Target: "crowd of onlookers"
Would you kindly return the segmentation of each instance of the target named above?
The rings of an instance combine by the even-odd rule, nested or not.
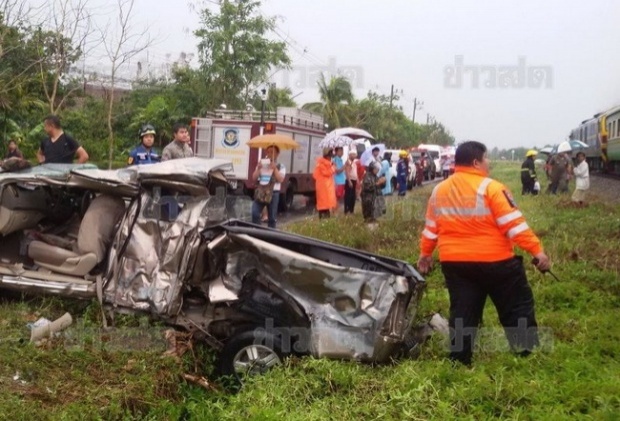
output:
[[[561,144],[558,148],[557,153],[549,156],[545,162],[544,169],[548,182],[546,189],[546,194],[564,194],[569,192],[569,182],[573,177],[575,180],[575,189],[572,196],[572,202],[581,207],[586,205],[586,192],[589,188],[589,168],[584,152],[577,152],[574,164],[571,155],[571,149]],[[526,153],[526,157],[521,167],[522,194],[527,195],[527,194],[538,195],[542,188],[540,181],[537,176],[534,159],[537,154],[536,150],[531,150]]]
[[[385,197],[393,194],[393,188],[397,188],[398,196],[405,196],[407,189],[407,180],[411,170],[408,153],[404,151],[399,151],[399,158],[396,168],[395,185],[391,183],[392,165],[392,157],[390,152],[385,152],[381,157],[381,149],[377,147],[372,148],[372,157],[369,162],[363,164],[357,155],[357,151],[353,148],[348,152],[348,158],[343,159],[344,151],[343,147],[323,148],[322,158],[318,158],[313,175],[316,185],[316,207],[320,218],[327,218],[332,214],[338,212],[339,204],[343,205],[344,215],[354,213],[357,200],[361,203],[363,217],[366,222],[373,223],[386,212]]]

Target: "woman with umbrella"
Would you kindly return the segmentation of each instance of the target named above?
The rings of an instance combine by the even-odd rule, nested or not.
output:
[[[264,150],[263,160],[261,159],[254,172],[252,178],[258,182],[257,190],[263,189],[267,190],[271,190],[271,196],[269,202],[262,200],[256,195],[252,207],[252,222],[261,225],[261,214],[264,208],[267,207],[268,215],[268,227],[276,229],[276,218],[280,195],[281,184],[284,180],[286,174],[286,170],[283,165],[276,163],[280,152],[279,148],[273,144]]]
[[[263,149],[263,158],[259,162],[252,175],[252,179],[257,181],[252,208],[252,222],[256,224],[261,224],[261,214],[264,208],[267,207],[268,213],[268,227],[276,229],[276,219],[280,196],[280,190],[286,176],[286,168],[277,162],[278,157],[281,149],[296,149],[299,145],[293,139],[286,136],[275,134],[259,135],[251,140],[246,144],[251,148],[258,148]]]
[[[337,207],[334,175],[336,171],[335,166],[332,161],[332,157],[333,153],[331,148],[325,147],[323,151],[322,157],[317,159],[317,163],[312,177],[315,179],[316,193],[316,206],[319,213],[319,218],[329,218],[331,210]]]

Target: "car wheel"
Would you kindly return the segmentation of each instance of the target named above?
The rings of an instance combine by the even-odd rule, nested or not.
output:
[[[287,356],[287,353],[283,352],[281,342],[279,338],[263,329],[255,329],[245,331],[235,335],[228,340],[222,349],[217,364],[217,368],[220,375],[229,377],[239,384],[243,383],[243,380],[249,376],[261,374],[282,363],[283,359]]]

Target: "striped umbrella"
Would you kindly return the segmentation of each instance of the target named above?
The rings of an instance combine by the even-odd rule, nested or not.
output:
[[[355,140],[347,136],[339,135],[332,135],[328,134],[319,144],[319,148],[330,148],[343,147],[351,145]]]

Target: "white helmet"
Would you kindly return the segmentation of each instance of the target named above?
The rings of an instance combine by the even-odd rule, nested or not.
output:
[[[569,152],[573,151],[569,143],[570,142],[564,142],[560,143],[557,150],[558,153]]]

